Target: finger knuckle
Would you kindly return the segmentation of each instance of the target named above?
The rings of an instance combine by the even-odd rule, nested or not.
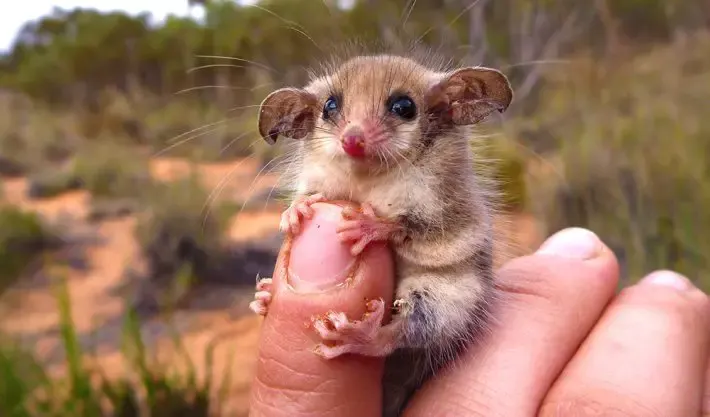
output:
[[[698,297],[697,294],[680,292],[663,288],[648,288],[648,286],[640,286],[624,289],[619,296],[619,303],[626,308],[633,309],[648,317],[652,317],[658,323],[665,323],[669,326],[680,329],[690,329],[705,328],[710,322],[710,305],[707,297]]]
[[[631,398],[625,397],[612,393],[604,393],[604,396],[576,395],[570,395],[549,401],[543,404],[537,417],[654,417],[661,417],[660,413]],[[600,398],[604,398],[603,402]]]
[[[270,361],[267,368],[272,369],[279,369],[279,372],[271,373],[257,372],[253,381],[254,387],[252,392],[251,405],[254,409],[263,410],[273,410],[278,409],[282,412],[287,411],[293,416],[308,415],[327,415],[338,402],[333,400],[336,395],[336,382],[313,374],[307,369],[300,369],[292,366],[286,361],[278,357],[259,358],[259,362]]]
[[[565,305],[575,303],[580,293],[581,283],[586,280],[571,280],[566,277],[559,277],[573,271],[586,276],[591,272],[582,268],[576,263],[562,259],[552,263],[537,258],[533,256],[518,258],[509,262],[499,270],[497,285],[507,297],[524,301],[520,305],[531,304],[542,304],[556,308],[561,308]]]

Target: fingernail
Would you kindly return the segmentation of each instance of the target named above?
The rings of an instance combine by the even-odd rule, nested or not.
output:
[[[293,241],[289,259],[288,280],[291,287],[298,292],[314,292],[326,290],[337,286],[343,283],[351,273],[356,258],[350,254],[350,245],[341,243],[336,233],[336,228],[342,219],[341,213],[342,207],[332,204],[318,203],[313,205],[314,211],[312,218],[303,220],[301,231]]]
[[[640,284],[647,284],[663,286],[674,288],[678,290],[685,291],[691,289],[693,286],[691,282],[684,276],[672,271],[662,270],[651,273],[641,280]]]
[[[601,252],[603,245],[595,233],[583,228],[569,228],[558,232],[546,240],[537,252],[539,254],[548,254],[584,260],[595,258]]]

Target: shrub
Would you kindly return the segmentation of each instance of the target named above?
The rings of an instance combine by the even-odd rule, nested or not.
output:
[[[0,177],[17,177],[22,176],[25,172],[25,166],[19,161],[15,159],[10,157],[4,156],[0,154]]]
[[[138,197],[149,185],[151,180],[147,157],[124,145],[109,141],[85,144],[69,164],[61,168],[44,169],[30,177],[30,185],[28,189],[28,198],[48,198],[69,191],[81,188],[91,193],[94,197],[106,199],[120,199],[128,197]]]
[[[0,94],[0,151],[5,164],[10,161],[11,174],[15,175],[44,168],[49,163],[64,161],[78,148],[81,142],[76,130],[75,119],[72,115],[62,112],[53,111],[45,107],[31,102],[29,98],[14,94]]]
[[[555,138],[554,149],[544,160],[554,174],[533,180],[536,207],[551,231],[570,226],[582,226],[592,228],[617,252],[629,275],[635,279],[655,268],[671,268],[698,280],[710,273],[710,215],[710,165],[706,162],[710,151],[710,127],[705,110],[710,96],[710,56],[701,52],[710,48],[710,38],[703,36],[679,44],[619,62],[604,64],[590,58],[579,59],[574,67],[554,74],[545,89],[545,96],[533,119],[539,130]],[[708,291],[710,285],[707,280],[698,283]]]
[[[154,294],[146,294],[154,303],[160,292],[173,287],[178,279],[190,281],[197,279],[207,279],[210,268],[210,262],[219,257],[224,250],[224,235],[230,215],[234,213],[234,206],[221,203],[213,203],[212,209],[207,205],[210,195],[201,185],[197,176],[192,176],[170,183],[156,185],[142,203],[148,210],[136,226],[136,235],[147,265],[147,274]]]
[[[121,198],[115,199],[100,198],[96,199],[92,199],[91,207],[89,212],[87,215],[87,220],[91,222],[95,222],[113,218],[123,217],[139,211],[140,209],[138,200],[130,198]]]
[[[115,198],[140,196],[149,188],[151,179],[147,157],[135,150],[120,144],[107,140],[85,145],[78,153],[71,166],[71,172],[80,182],[82,187],[91,193],[95,197],[110,197]]]
[[[29,177],[29,185],[27,191],[28,197],[33,199],[50,198],[69,191],[81,188],[81,180],[71,172],[61,171],[57,172],[54,170],[50,171],[42,171]]]
[[[59,239],[52,234],[49,228],[45,226],[38,215],[12,206],[0,207],[0,294],[16,281],[30,264],[41,256],[46,250],[56,247],[59,243]]]

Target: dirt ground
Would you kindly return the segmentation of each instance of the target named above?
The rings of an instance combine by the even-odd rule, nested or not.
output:
[[[124,299],[116,289],[124,278],[124,268],[138,259],[137,246],[132,234],[136,219],[131,216],[99,222],[96,232],[105,242],[88,249],[89,268],[83,272],[75,272],[67,279],[77,331],[83,334],[90,334],[99,328],[95,359],[109,375],[119,373],[125,368],[119,351],[108,342],[102,344],[100,339],[115,340],[120,332],[120,324],[117,320],[124,312]],[[174,320],[183,336],[185,346],[198,366],[204,361],[204,352],[211,340],[220,339],[219,347],[216,351],[215,368],[218,372],[226,368],[229,349],[235,349],[232,392],[228,406],[229,415],[246,414],[249,386],[255,365],[254,361],[261,319],[247,313],[246,305],[252,294],[235,294],[235,310],[179,311]],[[15,288],[6,294],[0,326],[4,331],[32,340],[38,355],[49,362],[56,362],[58,346],[58,318],[56,302],[50,288]],[[224,186],[219,194],[238,201],[272,188],[276,180],[275,175],[265,175],[253,181],[260,168],[255,160],[245,159],[228,163],[201,165],[198,168],[206,186],[212,189]],[[27,183],[25,179],[4,180],[4,197],[7,202],[40,212],[51,219],[69,213],[80,218],[87,215],[91,197],[83,191],[70,192],[52,199],[30,200],[25,199]],[[272,234],[277,230],[281,208],[273,207],[241,213],[232,220],[228,236],[235,241],[254,241]],[[536,223],[531,216],[521,214],[499,222],[499,227],[512,237],[511,256],[525,253],[540,243],[540,237]],[[152,161],[151,171],[158,180],[170,181],[190,172],[190,165],[183,160],[172,158],[162,158]],[[158,333],[154,338],[161,346],[168,341]],[[143,331],[149,333],[152,327],[159,327],[160,323],[149,323]],[[171,350],[166,347],[160,347],[161,357]]]

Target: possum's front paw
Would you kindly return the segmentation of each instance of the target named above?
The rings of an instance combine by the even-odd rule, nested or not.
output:
[[[268,307],[271,301],[272,297],[272,278],[266,278],[258,279],[256,286],[255,299],[249,305],[250,309],[255,313],[266,317],[268,311]]]
[[[351,320],[343,313],[329,312],[323,317],[314,318],[313,323],[314,328],[321,338],[330,344],[320,343],[315,349],[315,353],[326,359],[332,359],[347,353],[358,354],[368,356],[385,356],[392,352],[395,348],[397,324],[392,324],[382,327],[382,322],[385,310],[385,303],[381,298],[367,302],[367,310],[361,320]]]
[[[280,229],[283,232],[290,233],[294,235],[299,233],[302,217],[310,219],[314,213],[311,205],[320,202],[324,202],[326,199],[322,194],[319,193],[308,196],[303,196],[297,197],[285,211],[281,214]]]
[[[370,243],[374,241],[386,241],[401,229],[395,223],[384,220],[377,217],[371,205],[365,203],[361,205],[361,212],[348,207],[344,208],[342,214],[344,221],[335,229],[342,241],[348,241],[353,242],[351,252],[353,256],[359,255],[365,248]]]

